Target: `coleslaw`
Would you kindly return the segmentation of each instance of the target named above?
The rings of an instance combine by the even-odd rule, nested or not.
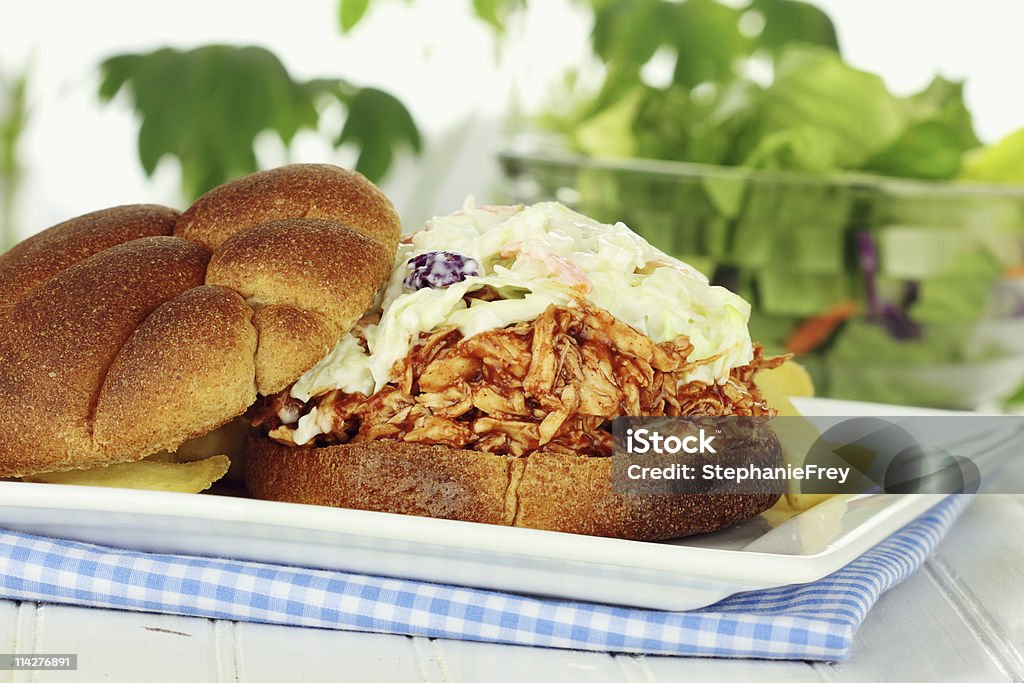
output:
[[[748,328],[750,304],[726,288],[711,285],[705,276],[690,266],[661,252],[621,223],[603,224],[553,201],[529,206],[476,207],[471,197],[460,212],[433,219],[399,246],[395,269],[378,297],[379,323],[364,327],[365,346],[350,332],[329,355],[295,382],[290,395],[302,402],[331,390],[371,395],[395,379],[396,364],[407,356],[421,335],[446,326],[456,327],[464,337],[536,318],[550,305],[573,306],[581,297],[661,343],[685,334],[694,348],[688,360],[695,364],[686,382],[725,383],[732,369],[748,364],[754,356]],[[412,268],[422,267],[431,253],[441,254],[446,270],[444,286],[432,286],[430,278],[410,278]],[[471,266],[456,276],[451,254],[459,255]],[[467,295],[489,288],[491,296],[475,298]],[[302,436],[317,431],[311,423]]]

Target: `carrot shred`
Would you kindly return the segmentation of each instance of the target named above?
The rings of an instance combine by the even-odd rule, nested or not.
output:
[[[839,325],[857,314],[859,308],[857,302],[847,299],[841,301],[827,311],[819,315],[806,319],[795,328],[785,343],[786,350],[797,355],[809,353],[825,342],[829,338]]]

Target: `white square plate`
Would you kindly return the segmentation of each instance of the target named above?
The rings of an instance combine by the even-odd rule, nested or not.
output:
[[[9,482],[0,482],[0,528],[152,552],[204,555],[407,578],[520,593],[667,610],[687,610],[711,604],[734,593],[814,581],[843,566],[942,500],[940,495],[869,496],[852,499],[833,499],[774,529],[761,516],[717,533],[659,543],[630,541],[391,514],[215,496]],[[804,414],[831,416],[873,415],[882,416],[944,414],[936,411],[807,398],[799,403]]]

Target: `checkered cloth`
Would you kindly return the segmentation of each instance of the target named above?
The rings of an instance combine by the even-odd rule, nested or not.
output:
[[[142,553],[0,530],[0,597],[234,620],[588,650],[650,654],[819,660],[838,660],[848,655],[854,633],[879,595],[907,577],[921,565],[969,501],[965,495],[945,499],[921,517],[845,567],[817,582],[735,595],[712,606],[689,612],[666,612],[539,598],[407,580],[221,559]]]

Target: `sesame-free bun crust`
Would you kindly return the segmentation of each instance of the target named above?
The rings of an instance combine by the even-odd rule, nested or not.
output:
[[[347,225],[327,220],[303,218],[272,221],[235,234],[222,243],[211,261],[206,282],[231,288],[238,292],[259,311],[270,305],[266,313],[257,316],[256,324],[262,343],[256,357],[258,390],[265,395],[280,391],[327,354],[337,341],[371,305],[379,287],[391,270],[397,243],[387,246]]]
[[[400,234],[400,222],[392,204],[380,190],[357,172],[326,164],[297,164],[266,171],[257,172],[213,189],[198,199],[179,219],[175,228],[175,234],[198,242],[214,250],[232,235],[262,223],[291,218],[325,219],[355,228],[394,251]]]
[[[261,394],[271,395],[288,386],[307,369],[312,367],[330,352],[337,340],[337,328],[318,313],[288,305],[267,304],[256,307],[253,322],[259,337],[255,366],[256,380]]]
[[[569,456],[540,452],[517,458],[441,446],[386,440],[322,447],[290,447],[253,434],[248,440],[245,463],[247,488],[254,497],[271,500],[378,511],[639,540],[658,540],[715,531],[754,516],[772,506],[780,496],[766,485],[764,492],[624,495],[612,491],[612,457]],[[723,466],[746,464],[777,467],[783,463],[778,440],[765,437],[721,456]]]
[[[171,235],[179,214],[173,209],[155,205],[127,205],[102,210],[83,215],[52,227],[16,245],[0,258],[0,309],[14,302],[58,273],[94,254],[127,241],[148,236]]]
[[[94,425],[94,442],[113,459],[128,459],[140,452],[175,449],[185,439],[200,435],[245,411],[255,398],[253,382],[257,335],[251,321],[252,311],[239,294],[229,289],[215,286],[200,286],[186,291],[160,306],[140,324],[110,366],[97,398]]]
[[[296,166],[258,174],[258,187],[284,204],[270,225],[248,223],[257,210],[235,202],[254,201],[258,209],[266,197],[254,198],[252,177],[240,179],[199,199],[200,209],[185,226],[174,209],[149,205],[116,207],[69,220],[22,242],[0,258],[0,415],[0,478],[137,460],[211,431],[243,413],[259,392],[272,393],[286,386],[322,358],[370,304],[391,266],[401,229],[393,209],[374,186],[359,174],[325,166]],[[312,220],[302,217],[316,207],[316,190],[331,198]],[[196,223],[197,214],[218,216],[215,229]],[[354,205],[340,209],[345,197],[354,197]],[[249,217],[233,224],[231,216]]]

